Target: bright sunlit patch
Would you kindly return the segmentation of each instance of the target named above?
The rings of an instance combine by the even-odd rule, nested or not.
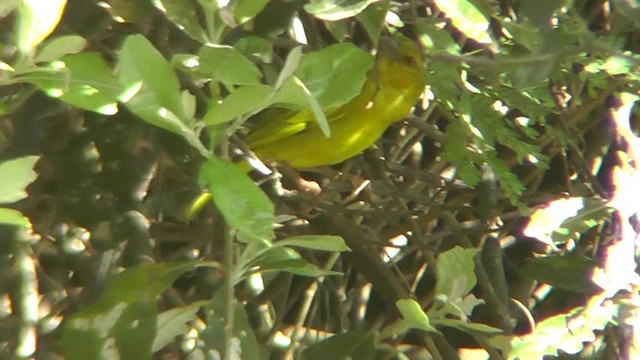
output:
[[[583,197],[573,197],[575,198],[560,199],[549,202],[544,208],[537,209],[531,216],[529,222],[523,231],[524,236],[535,238],[551,246],[555,246],[552,237],[552,233],[558,229],[564,221],[576,215],[584,206]]]
[[[189,259],[196,260],[200,257],[201,253],[202,252],[198,249],[196,249],[194,248],[187,252],[187,257],[188,255]]]
[[[429,101],[433,101],[435,98],[435,96],[429,84],[428,86],[425,86],[424,94],[423,98],[429,100]]]
[[[198,337],[198,332],[195,328],[191,328],[188,333],[184,335],[184,340],[181,345],[182,350],[186,352],[190,352],[194,350],[196,346]]]
[[[528,159],[526,160],[533,164],[538,164],[539,162],[539,161],[534,155],[530,154],[528,154],[526,158]]]
[[[256,294],[261,292],[265,289],[264,284],[261,274],[257,273],[249,276],[248,280],[248,284],[252,291],[256,293]]]
[[[221,8],[226,7],[230,2],[230,0],[216,0],[218,7]]]
[[[66,68],[66,64],[62,61],[53,61],[48,64],[49,66],[50,67],[56,69],[62,69]]]
[[[63,317],[59,315],[54,315],[56,316],[47,316],[41,320],[39,324],[40,324],[41,331],[46,334],[51,332],[55,330],[59,327],[62,322],[64,318]]]
[[[358,318],[362,320],[365,318],[366,314],[367,306],[369,298],[370,298],[372,287],[371,283],[367,283],[362,287],[361,291],[361,295],[360,295],[362,300],[360,304],[357,308],[357,314]]]
[[[466,89],[474,93],[480,94],[481,92],[479,89],[467,81],[467,76],[468,74],[466,70],[463,70],[461,73],[461,78],[464,85]]]
[[[117,113],[118,112],[118,108],[116,103],[111,103],[100,107],[96,109],[97,112],[104,115],[113,115]]]
[[[263,162],[258,159],[254,157],[247,157],[246,161],[255,169],[265,175],[271,175],[272,173],[271,169],[268,168]]]
[[[96,94],[100,92],[95,88],[91,86],[87,85],[82,85],[80,90],[83,94],[87,96],[91,96]]]
[[[503,26],[501,29],[501,31],[507,39],[513,39],[513,35],[508,31],[508,27],[507,26]],[[506,17],[502,20],[506,23],[512,23],[511,19],[508,17]]]
[[[456,174],[456,168],[454,167],[448,167],[441,172],[440,175],[443,179],[449,181],[454,179]]]
[[[64,91],[61,89],[48,89],[46,92],[48,96],[56,98],[63,96],[61,95],[64,95]]]
[[[292,24],[292,31],[294,39],[299,43],[304,44],[308,44],[308,42],[305,31],[304,27],[299,17],[295,16],[293,19]]]
[[[72,254],[76,254],[82,252],[86,247],[84,243],[79,239],[74,237],[65,242],[64,246],[64,250],[68,253]]]
[[[407,245],[409,239],[405,235],[401,234],[389,240],[389,243],[394,246],[388,246],[384,247],[383,256],[383,260],[385,263],[391,260],[400,252],[401,248]]]
[[[528,126],[530,122],[530,118],[521,116],[519,116],[514,119],[514,122],[519,125],[524,127]]]
[[[162,3],[162,1],[156,0],[152,0],[153,5],[160,10],[165,13],[167,13],[167,10]]]
[[[158,109],[158,113],[161,117],[166,118],[170,113],[171,112],[167,109],[163,107],[162,107]]]
[[[119,100],[125,103],[127,102],[137,94],[142,87],[143,83],[142,81],[139,81],[134,83],[123,91],[122,95],[120,96]]]
[[[393,26],[399,27],[403,27],[405,25],[404,24],[398,15],[390,11],[388,13],[387,11],[385,18],[385,22]]]
[[[498,100],[499,101],[494,102],[493,107],[494,110],[503,115],[504,115],[508,112],[509,108],[502,103],[502,102]]]
[[[0,70],[5,71],[13,72],[16,70],[8,64],[4,62],[0,61]]]
[[[277,348],[281,348],[281,349],[289,347],[291,344],[291,339],[280,331],[277,331],[274,336],[272,342],[273,340],[273,345]]]
[[[471,122],[471,118],[469,114],[463,114],[462,117],[463,120],[468,124],[469,128],[474,135],[481,139],[485,139],[484,138],[482,134]]]
[[[199,60],[197,57],[193,56],[191,57],[189,57],[182,61],[182,65],[186,67],[191,69],[196,68],[200,65]]]
[[[1,295],[0,296],[0,318],[3,318],[11,314],[12,312],[11,298],[6,293]]]

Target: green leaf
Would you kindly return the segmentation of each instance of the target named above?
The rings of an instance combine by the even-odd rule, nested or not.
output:
[[[352,17],[357,15],[370,5],[379,0],[346,0],[342,1],[330,0],[313,0],[304,6],[305,11],[321,19],[331,21],[335,21]]]
[[[0,203],[12,203],[28,197],[25,188],[37,178],[37,175],[33,169],[35,163],[39,160],[39,156],[27,156],[19,158],[5,161],[0,163]],[[17,220],[13,214],[5,214],[9,219],[13,221]]]
[[[614,305],[610,300],[601,305],[596,305],[586,309],[579,307],[568,312],[550,317],[537,323],[535,329],[530,333],[524,336],[513,336],[511,343],[511,350],[508,354],[508,359],[539,359],[547,355],[557,355],[560,349],[569,354],[575,354],[582,350],[585,344],[593,343],[596,339],[594,332],[602,330],[614,317],[618,311],[618,305]],[[601,302],[592,302],[597,304]]]
[[[376,347],[378,340],[378,336],[377,332],[371,331],[350,331],[342,334],[335,335],[318,343],[312,345],[305,349],[301,357],[308,360],[341,359],[376,359]]]
[[[492,40],[488,32],[489,26],[489,22],[482,12],[479,11],[472,2],[465,0],[436,0],[435,4],[451,21],[453,25],[468,37],[482,44],[491,44]]]
[[[429,317],[422,309],[420,305],[413,299],[401,299],[396,302],[396,305],[402,316],[404,324],[406,328],[418,329],[430,332],[438,332],[437,329],[430,325]]]
[[[185,117],[180,94],[180,86],[176,75],[171,66],[157,49],[142,35],[132,35],[127,37],[119,53],[119,70],[121,82],[129,89],[139,86],[142,82],[142,86],[132,99],[125,104],[134,112],[142,105],[134,101],[137,98],[143,98],[147,101],[153,101],[153,105],[166,110],[172,113],[176,118],[184,121]]]
[[[239,52],[249,59],[255,60],[259,60],[266,63],[271,63],[272,55],[272,47],[270,42],[260,37],[254,36],[248,36],[240,39],[234,44],[234,48]]]
[[[237,24],[243,24],[253,18],[263,10],[265,6],[269,3],[269,0],[236,0],[232,2],[232,6],[234,18]]]
[[[259,84],[240,87],[228,96],[220,103],[207,112],[202,121],[208,125],[212,125],[224,123],[235,119],[245,115],[251,115],[256,113],[270,105],[274,91],[270,86]]]
[[[524,275],[539,281],[544,282],[554,287],[582,293],[589,293],[599,289],[591,279],[593,272],[597,265],[594,260],[578,254],[570,254],[563,256],[552,256],[538,257],[528,260],[521,269]]]
[[[258,343],[246,312],[241,303],[234,301],[233,305],[233,349],[226,349],[236,355],[234,359],[261,359]],[[216,291],[208,306],[204,308],[207,326],[205,330],[201,333],[201,337],[204,341],[207,348],[223,353],[224,349],[225,328],[229,322],[225,320],[226,313],[224,291]]]
[[[298,46],[290,51],[286,59],[283,67],[279,74],[274,87],[278,89],[282,86],[285,80],[289,78],[294,74],[300,63],[302,55],[302,47]]]
[[[524,235],[536,238],[541,241],[551,245],[560,243],[564,243],[570,239],[575,239],[577,235],[591,229],[604,221],[608,221],[612,209],[609,205],[607,201],[599,198],[590,198],[574,197],[572,198],[562,198],[548,202],[544,207],[539,208],[533,212],[527,225],[524,230]]]
[[[373,43],[377,43],[381,33],[385,24],[385,18],[390,8],[391,0],[384,0],[382,1],[377,1],[372,3],[356,16],[356,18],[363,26]]]
[[[152,346],[155,337],[157,324],[157,307],[155,301],[137,301],[126,307],[115,323],[112,332],[115,342],[116,347],[121,359],[139,360],[148,359],[152,359]],[[106,355],[104,349],[102,356]]]
[[[202,46],[198,53],[199,59],[199,64],[195,70],[212,76],[215,80],[230,84],[243,85],[250,85],[259,84],[262,73],[253,63],[232,47],[224,45],[211,45]]]
[[[143,35],[133,35],[126,38],[119,55],[119,75],[121,83],[125,86],[129,95],[127,99],[122,99],[126,107],[143,120],[151,124],[182,136],[205,156],[209,156],[209,151],[205,149],[194,131],[186,125],[189,121],[186,116],[186,112],[183,106],[179,83],[176,75],[171,66]]]
[[[156,14],[152,3],[148,0],[109,0],[109,7],[105,8],[117,22],[122,22],[144,24],[148,24],[153,16]]]
[[[34,60],[36,63],[41,62],[47,62],[61,59],[64,55],[75,54],[83,50],[87,43],[87,42],[83,37],[75,35],[69,35],[67,36],[60,36],[56,37],[51,40],[46,42],[38,52]]]
[[[203,43],[209,42],[208,36],[205,30],[199,25],[199,21],[194,10],[194,5],[192,1],[188,0],[152,0],[154,6],[162,11],[166,15],[169,20],[193,39]]]
[[[163,291],[172,284],[179,275],[185,272],[201,266],[208,266],[207,263],[191,261],[191,262],[159,263],[155,264],[145,263],[129,269],[115,275],[109,280],[105,289],[101,296],[93,303],[75,314],[79,318],[86,318],[99,315],[112,308],[122,303],[127,304],[142,300],[154,300]]]
[[[366,79],[367,73],[373,64],[373,59],[369,54],[350,43],[333,44],[324,49],[303,56],[295,75],[301,80],[317,100],[322,108],[328,108],[344,104],[359,94]]]
[[[471,291],[476,284],[476,277],[474,273],[474,258],[479,251],[478,249],[464,249],[459,246],[457,246],[452,249],[440,254],[437,259],[437,279],[435,293],[445,295],[451,300],[462,298]]]
[[[339,252],[346,251],[350,251],[343,238],[339,236],[319,235],[304,235],[302,236],[297,236],[291,237],[281,240],[275,242],[274,245],[279,246],[295,246],[309,249],[325,251],[335,251]]]
[[[213,201],[222,214],[229,225],[251,238],[260,239],[273,239],[274,235],[272,227],[274,219],[274,205],[269,199],[240,168],[239,166],[226,160],[213,157],[202,164],[200,170],[200,179],[208,184],[213,195]]]
[[[29,219],[23,215],[20,211],[13,209],[0,207],[0,224],[16,226],[28,229],[32,227]]]
[[[445,326],[455,328],[467,333],[494,334],[498,334],[503,333],[503,330],[498,328],[492,327],[488,325],[479,323],[472,323],[467,321],[445,318],[441,318],[443,319],[438,319],[437,324],[439,326]]]
[[[250,263],[248,270],[252,273],[264,273],[272,271],[284,271],[303,276],[312,277],[316,277],[330,275],[343,275],[339,272],[333,271],[326,271],[319,268],[315,265],[302,258],[298,252],[293,249],[286,247],[273,247],[265,251],[256,259]]]
[[[16,42],[19,50],[23,53],[27,54],[48,36],[55,28],[60,20],[63,11],[66,4],[66,0],[23,0],[19,9],[19,13]]]
[[[119,353],[122,358],[130,359],[149,358],[156,327],[156,299],[159,294],[173,283],[180,274],[199,266],[208,266],[204,262],[183,262],[181,263],[160,263],[156,264],[146,263],[126,270],[112,277],[108,282],[104,291],[97,300],[66,319],[62,332],[61,344],[67,359],[97,359],[109,355],[104,352],[115,341],[115,348],[108,351]]]
[[[154,339],[151,351],[154,353],[160,350],[170,343],[174,341],[175,337],[187,334],[189,328],[186,324],[189,322],[193,321],[197,318],[196,314],[201,307],[211,302],[207,301],[198,301],[188,305],[168,310],[158,315],[156,335]]]
[[[275,104],[279,104],[285,107],[292,107],[293,109],[304,110],[309,108],[314,116],[314,118],[325,136],[330,137],[331,133],[327,118],[317,98],[313,96],[309,90],[301,80],[296,75],[288,78],[278,90],[272,101]]]
[[[52,63],[49,68],[41,68],[45,71],[35,71],[17,78],[37,86],[50,96],[84,109],[107,115],[112,115],[118,112],[117,103],[124,89],[113,75],[108,65],[98,53],[86,52],[82,53],[66,55],[58,62]]]

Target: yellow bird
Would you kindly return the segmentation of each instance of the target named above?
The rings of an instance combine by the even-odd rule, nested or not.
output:
[[[380,138],[389,125],[406,117],[410,112],[424,88],[422,54],[416,43],[402,36],[396,36],[391,38],[381,39],[375,64],[369,72],[360,94],[344,105],[324,111],[331,130],[331,137],[325,136],[315,120],[311,111],[283,111],[284,115],[279,117],[269,116],[258,123],[244,139],[246,144],[260,159],[276,163],[286,163],[293,168],[309,168],[339,163],[360,153]]]

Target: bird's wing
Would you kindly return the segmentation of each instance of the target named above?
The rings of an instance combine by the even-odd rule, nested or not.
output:
[[[318,127],[317,122],[311,110],[304,110],[300,111],[278,108],[270,108],[261,112],[254,117],[256,126],[244,138],[245,143],[249,148],[253,148],[276,142],[284,138]],[[329,123],[339,120],[342,115],[339,107],[325,111],[325,114]]]

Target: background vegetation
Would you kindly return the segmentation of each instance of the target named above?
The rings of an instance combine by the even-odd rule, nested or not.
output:
[[[257,359],[262,358],[349,359],[562,358],[638,358],[638,279],[636,268],[638,120],[640,5],[635,1],[612,0],[536,1],[239,0],[224,4],[207,0],[66,1],[9,0],[0,5],[0,358],[85,359]],[[230,161],[244,149],[238,136],[251,124],[251,116],[275,104],[316,108],[344,103],[357,93],[357,83],[371,64],[370,58],[352,59],[354,46],[342,52],[322,51],[333,43],[349,42],[368,50],[393,27],[420,43],[425,53],[425,92],[412,117],[391,127],[375,146],[347,162],[319,172],[284,171],[249,177]]]

